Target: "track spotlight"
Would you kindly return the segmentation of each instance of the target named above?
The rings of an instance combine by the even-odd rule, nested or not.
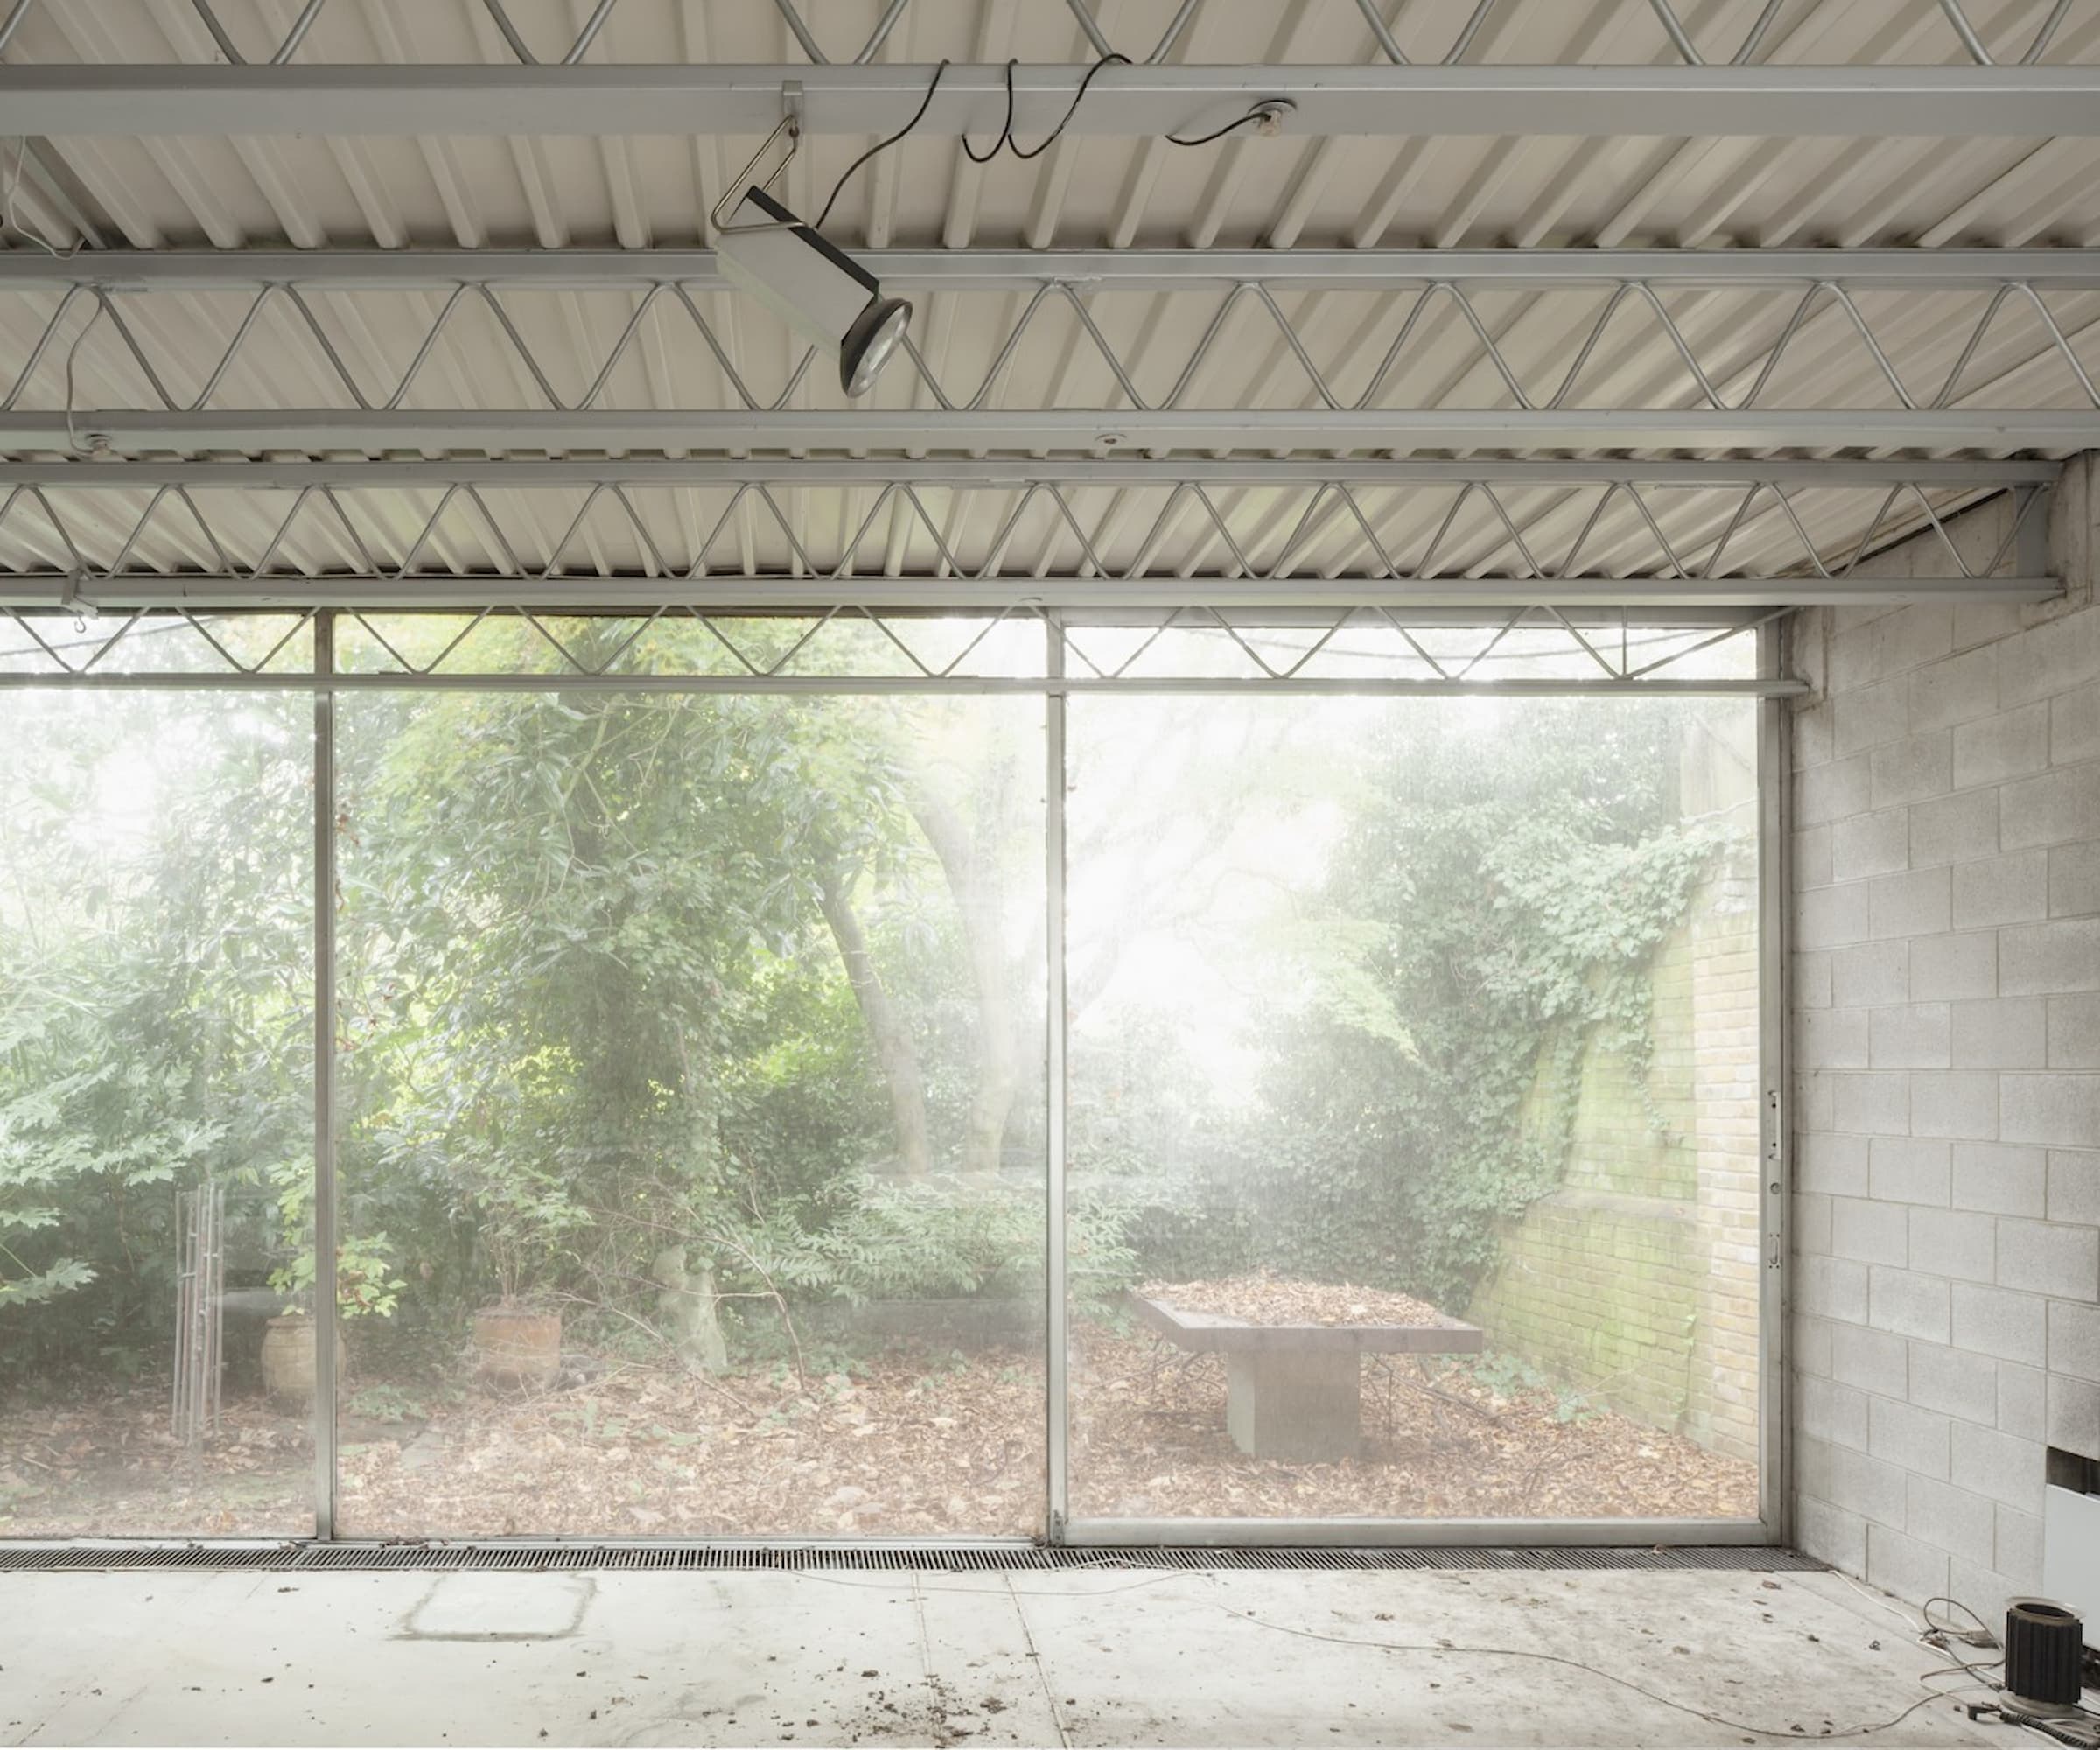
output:
[[[775,311],[798,334],[838,361],[840,387],[850,398],[863,396],[898,347],[907,329],[913,305],[903,298],[884,296],[879,281],[760,186],[750,185],[718,233],[716,257],[727,277]]]
[[[849,397],[862,396],[905,338],[913,309],[908,300],[884,296],[878,280],[820,234],[845,186],[865,164],[907,137],[923,120],[950,62],[939,64],[914,116],[900,128],[863,152],[842,174],[812,227],[768,192],[796,151],[801,129],[799,81],[783,86],[783,117],[712,211],[718,262],[727,277],[780,314],[793,330],[838,361],[841,387]],[[1063,134],[1096,78],[1113,65],[1130,65],[1128,57],[1110,52],[1089,66],[1062,118],[1043,140],[1026,149],[1014,139],[1014,61],[1005,64],[1005,121],[993,145],[981,153],[963,136],[961,148],[973,163],[987,164],[1004,151],[1025,162],[1040,157]],[[1276,136],[1297,106],[1287,97],[1259,99],[1239,116],[1197,137],[1163,135],[1167,143],[1182,147],[1203,146],[1250,127],[1264,136]],[[758,166],[779,148],[779,160],[768,174],[755,180]]]

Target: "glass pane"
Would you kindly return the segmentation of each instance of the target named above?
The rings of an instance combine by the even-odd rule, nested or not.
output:
[[[1040,619],[1021,609],[999,616],[839,611],[830,613],[715,614],[679,608],[645,617],[424,612],[352,613],[338,621],[337,662],[346,672],[403,674],[420,670],[448,675],[603,673],[747,678],[760,676],[986,678],[1040,676],[1044,671],[1045,636]]]
[[[1072,700],[1069,836],[1072,1510],[1078,1518],[1754,1516],[1756,1510],[1758,996],[1754,704],[1613,696],[1533,700],[1089,696]]]
[[[312,1530],[312,704],[304,696],[21,691],[0,701],[0,1535],[309,1534]]]
[[[363,692],[341,700],[341,1173],[349,1361],[340,1403],[341,1522],[351,1534],[808,1535],[1040,1532],[1044,1508],[1043,702],[1032,699]]]
[[[1190,609],[1147,624],[1141,616],[1096,624],[1068,623],[1067,633],[1068,672],[1080,678],[1110,677],[1135,682],[1196,676],[1253,682],[1281,678],[1424,682],[1456,681],[1593,683],[1609,675],[1661,675],[1679,682],[1748,678],[1755,675],[1757,636],[1750,627],[1626,626],[1593,614],[1561,625],[1542,612],[1521,624],[1403,622],[1379,610],[1304,611],[1289,623]]]

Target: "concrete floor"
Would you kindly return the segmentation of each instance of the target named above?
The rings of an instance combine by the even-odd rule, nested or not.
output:
[[[1731,1746],[1824,1734],[1907,1717],[1855,1740],[1892,1746],[2016,1742],[2007,1727],[1971,1725],[1950,1701],[1927,1701],[1919,1676],[1943,1660],[1914,1642],[1893,1606],[1825,1573],[1152,1572],[1106,1569],[1008,1575],[834,1573],[0,1573],[0,1743],[615,1745],[1390,1744]],[[1594,1666],[1733,1724],[1710,1722],[1574,1665],[1481,1651],[1522,1648]]]

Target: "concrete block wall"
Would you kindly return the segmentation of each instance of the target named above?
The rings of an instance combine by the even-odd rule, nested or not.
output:
[[[2074,463],[2051,508],[2048,550],[2068,598],[2038,607],[1937,605],[1803,612],[1788,626],[1789,666],[1816,690],[1795,709],[1792,846],[1793,1285],[1790,1320],[1796,1533],[1802,1548],[1913,1601],[1947,1592],[1991,1615],[2008,1593],[2040,1588],[2044,1454],[2049,1446],[2100,1457],[2100,608],[2094,607],[2095,456]],[[1959,519],[1953,532],[1978,564],[2000,548],[2012,511],[2002,499]],[[1878,556],[1885,575],[1946,573],[1946,556],[1930,536]]]

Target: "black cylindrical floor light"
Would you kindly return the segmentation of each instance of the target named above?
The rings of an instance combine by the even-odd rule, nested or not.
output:
[[[2007,1609],[2005,1634],[2005,1681],[2008,1702],[2022,1712],[2042,1713],[2075,1709],[2080,1702],[2083,1634],[2081,1618],[2065,1606],[2040,1600],[2012,1600]]]

